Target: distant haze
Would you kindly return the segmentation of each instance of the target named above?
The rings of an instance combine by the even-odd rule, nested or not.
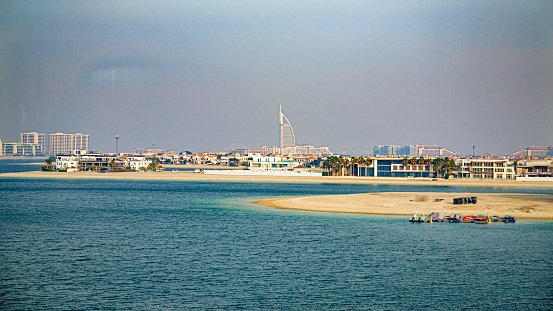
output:
[[[35,131],[46,133],[65,132],[90,134],[91,149],[115,153],[115,135],[119,135],[119,152],[132,152],[133,148],[163,148],[178,151],[219,151],[234,143],[250,147],[279,144],[278,113],[280,104],[293,126],[298,144],[328,145],[334,152],[369,150],[376,144],[437,144],[457,152],[471,154],[475,144],[477,153],[510,153],[521,147],[553,144],[553,1],[229,1],[117,1],[1,1],[0,6],[0,139],[8,142],[17,141],[20,132]]]

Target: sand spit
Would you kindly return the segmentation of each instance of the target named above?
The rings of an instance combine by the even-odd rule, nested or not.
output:
[[[372,214],[387,215],[410,215],[414,211],[420,211],[428,215],[432,212],[437,212],[444,214],[460,213],[464,215],[475,214],[484,214],[501,216],[514,214],[520,219],[532,219],[553,220],[553,194],[522,194],[500,193],[452,193],[430,192],[421,193],[403,192],[387,192],[383,193],[375,193],[340,195],[300,197],[268,199],[258,200],[253,203],[281,209],[344,213]],[[453,205],[453,199],[458,197],[477,197],[477,204],[471,204]],[[422,198],[428,198],[426,202],[417,201]],[[525,209],[532,212],[524,212]]]

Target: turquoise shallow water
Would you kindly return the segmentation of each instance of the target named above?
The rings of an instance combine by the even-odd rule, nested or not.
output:
[[[71,309],[130,309],[134,310],[169,309],[197,309],[346,310],[473,309],[550,310],[553,306],[553,221],[521,221],[515,224],[470,225],[456,224],[410,224],[405,217],[351,215],[277,210],[251,204],[251,200],[265,197],[390,191],[468,191],[458,187],[426,187],[346,185],[147,181],[0,179],[0,310]],[[542,189],[469,188],[478,192],[552,192]]]

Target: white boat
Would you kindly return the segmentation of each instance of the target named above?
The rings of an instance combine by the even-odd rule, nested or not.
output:
[[[413,214],[409,221],[412,222],[425,222],[426,218],[423,212],[413,212]]]

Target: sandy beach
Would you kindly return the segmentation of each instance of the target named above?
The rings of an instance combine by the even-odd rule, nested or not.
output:
[[[0,174],[0,177],[21,178],[63,178],[90,179],[112,179],[135,180],[172,180],[195,181],[217,181],[240,182],[251,182],[316,183],[362,184],[418,185],[427,186],[500,187],[520,187],[543,188],[553,188],[553,182],[519,182],[512,180],[500,180],[432,179],[394,178],[352,177],[278,176],[266,176],[206,175],[189,171],[184,171],[172,172],[171,170],[162,172],[119,172],[107,173],[85,172],[51,172],[39,171],[8,173]]]
[[[553,195],[547,194],[515,194],[493,193],[443,193],[429,192],[423,193],[399,192],[387,192],[385,193],[375,193],[287,198],[266,199],[255,201],[254,203],[281,209],[344,213],[372,214],[387,215],[411,215],[413,211],[420,211],[428,215],[432,212],[438,212],[444,214],[460,213],[466,215],[488,214],[490,216],[516,215],[519,219],[530,219],[553,220]],[[471,204],[453,205],[453,198],[459,197],[477,197],[477,204]],[[429,200],[425,202],[418,202],[417,199],[426,196]]]
[[[519,219],[540,219],[553,220],[553,194],[447,193],[426,192],[422,193],[389,193],[376,193],[288,198],[265,199],[254,202],[255,203],[275,208],[327,212],[392,215],[410,215],[414,211],[420,211],[428,214],[433,211],[448,214],[455,212],[463,214],[483,214],[503,216],[509,214],[516,214]],[[0,178],[40,178],[85,179],[161,180],[241,182],[303,183],[377,184],[435,186],[496,187],[518,187],[553,188],[553,183],[547,182],[517,182],[513,180],[447,180],[351,177],[297,177],[263,176],[209,175],[188,171],[95,173],[91,172],[52,172],[34,171],[0,174]],[[478,200],[477,204],[453,205],[453,198],[477,196]],[[428,202],[416,202],[416,196],[427,196]],[[523,213],[525,208],[533,213]],[[433,201],[438,198],[438,202]]]

